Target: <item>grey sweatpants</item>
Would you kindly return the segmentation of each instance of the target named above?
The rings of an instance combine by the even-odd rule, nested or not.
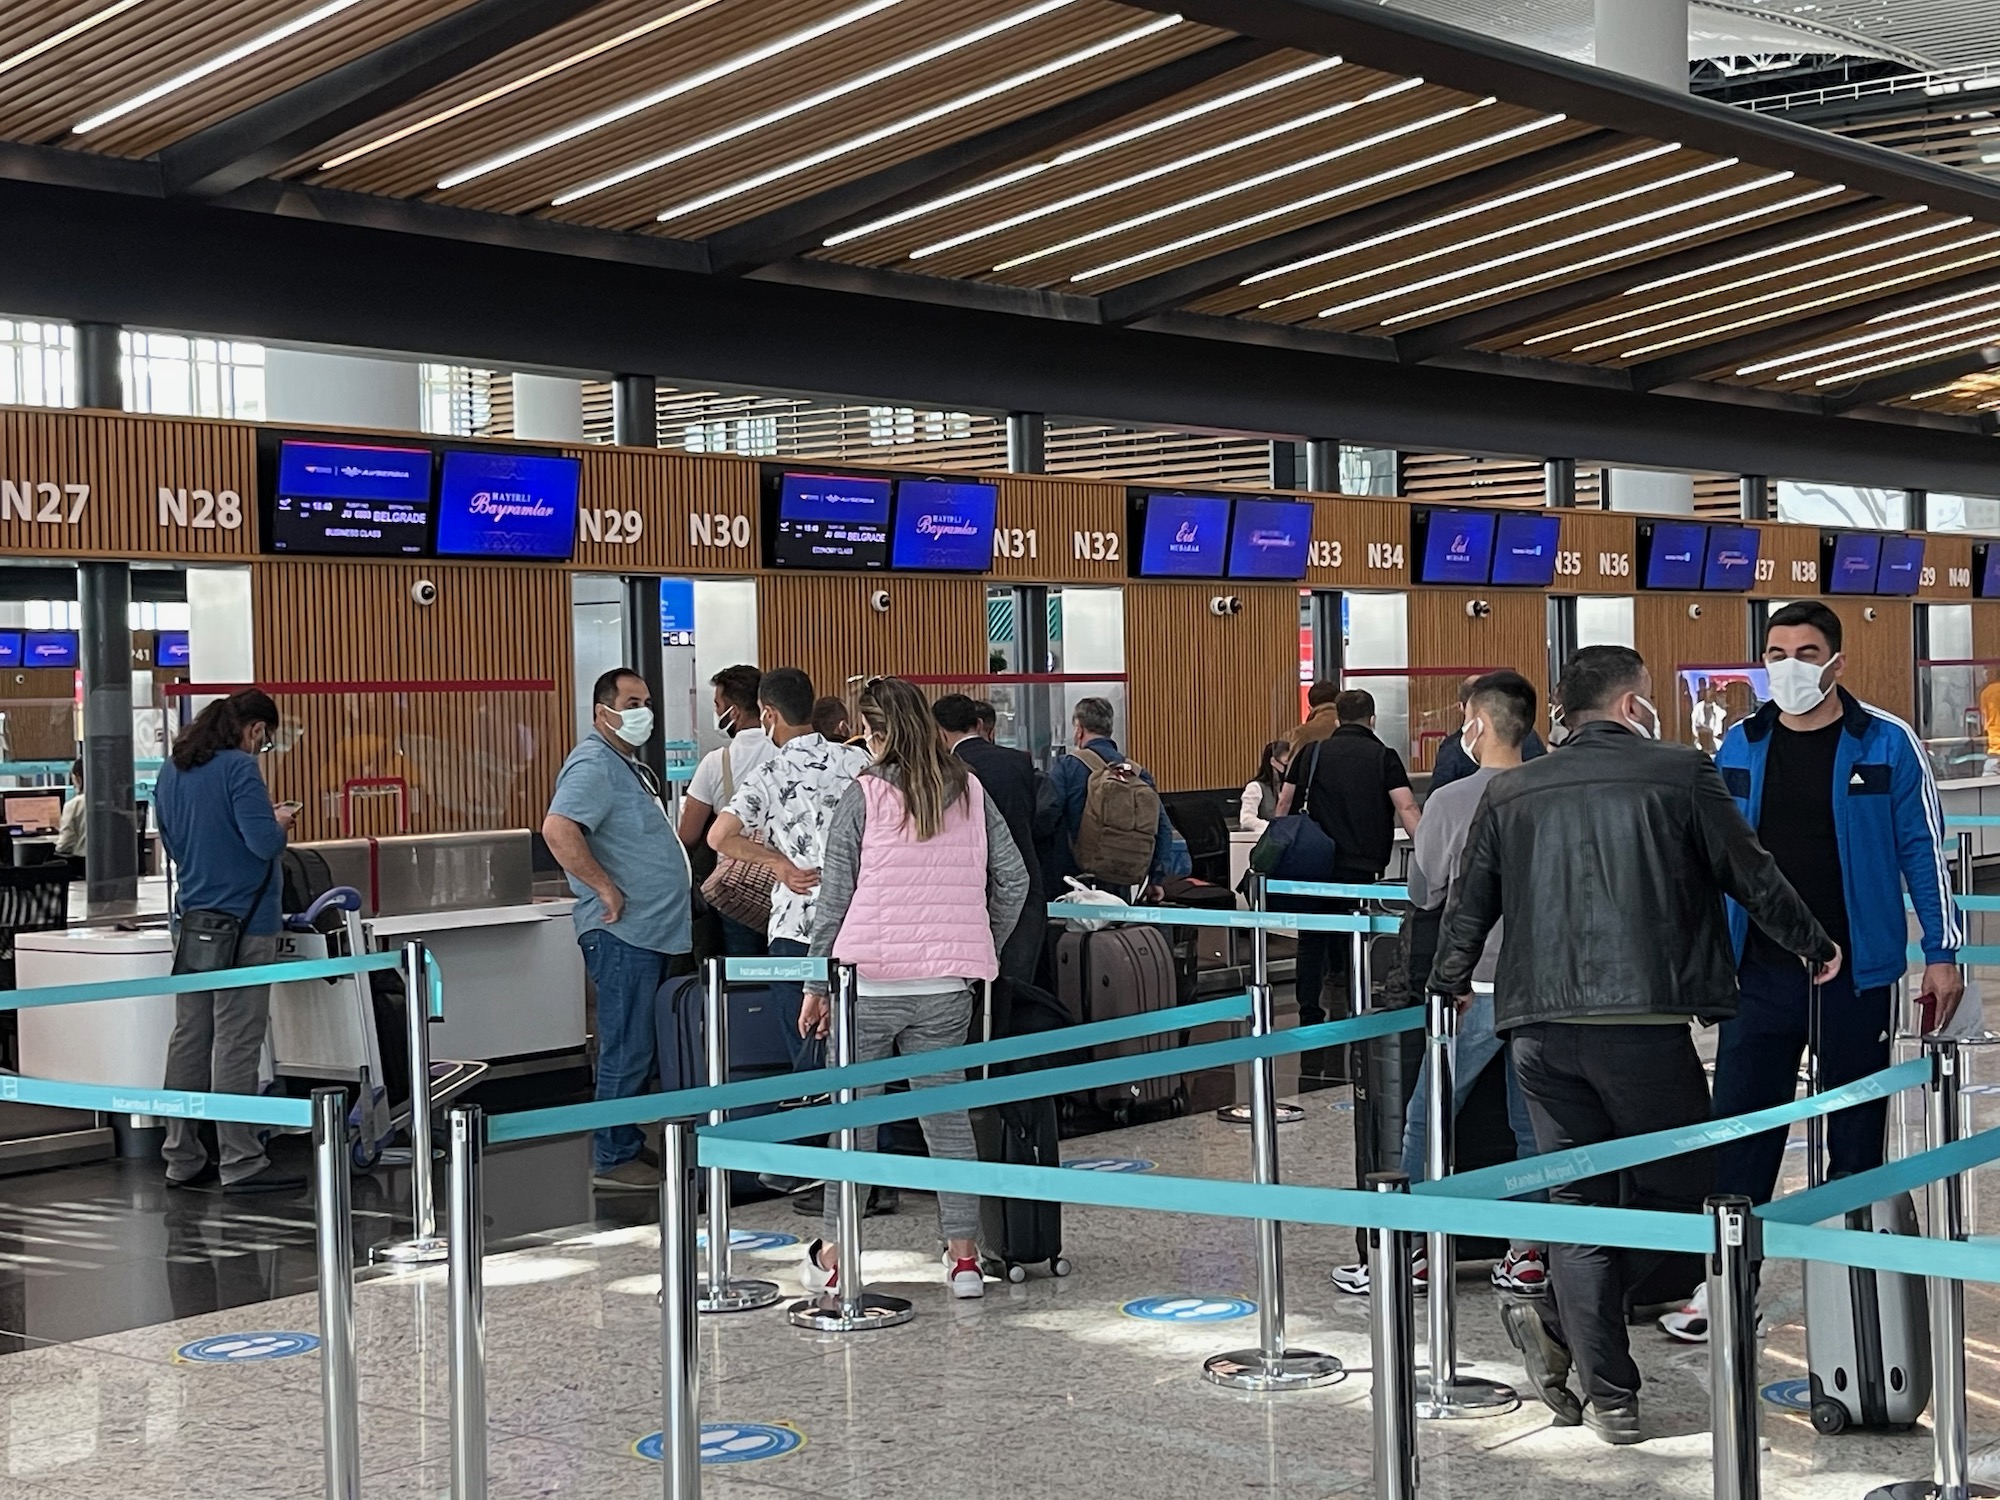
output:
[[[857,997],[855,1062],[869,1062],[896,1054],[910,1056],[965,1044],[975,998],[967,987],[937,993]],[[961,1110],[921,1117],[920,1124],[932,1158],[973,1161],[978,1159],[968,1113]],[[979,1232],[979,1201],[976,1196],[942,1192],[937,1195],[942,1235],[947,1239],[974,1239]],[[912,1078],[911,1090],[962,1082],[963,1070]],[[825,1194],[824,1234],[829,1243],[835,1239],[837,1192]],[[877,1143],[875,1126],[856,1129],[857,1149],[873,1152]],[[883,1093],[880,1087],[858,1091],[861,1096]]]
[[[176,1022],[170,1038],[165,1066],[165,1089],[251,1095],[258,1093],[258,1066],[269,1018],[269,987],[187,992],[177,997]],[[238,1182],[264,1169],[269,1163],[255,1125],[216,1121],[215,1128],[220,1157],[219,1170],[223,1183]],[[193,1119],[168,1119],[163,1152],[169,1179],[182,1182],[198,1174],[208,1162]],[[239,942],[237,963],[245,967],[276,962],[279,937],[244,935]]]

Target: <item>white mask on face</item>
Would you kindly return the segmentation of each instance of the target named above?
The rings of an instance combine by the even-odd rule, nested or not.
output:
[[[1817,708],[1832,691],[1831,664],[1818,664],[1791,657],[1767,664],[1767,673],[1772,697],[1784,714],[1806,715]]]
[[[1650,724],[1643,724],[1630,720],[1626,721],[1629,727],[1642,738],[1656,741],[1660,736],[1660,720],[1656,708],[1644,697],[1634,694],[1634,702],[1644,710],[1650,720]]]
[[[1475,764],[1479,764],[1475,748],[1484,727],[1483,722],[1476,718],[1467,720],[1462,730],[1460,739],[1461,749]]]
[[[717,712],[715,721],[718,731],[733,737],[736,733],[733,706]]]
[[[620,721],[611,731],[621,740],[629,745],[636,747],[643,745],[650,739],[654,725],[654,716],[652,708],[644,706],[622,710],[610,710]]]

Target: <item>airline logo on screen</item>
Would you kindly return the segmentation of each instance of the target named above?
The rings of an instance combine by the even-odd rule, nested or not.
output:
[[[1694,549],[1692,544],[1681,549],[1670,548],[1662,553],[1660,559],[1663,563],[1674,564],[1691,564],[1694,560]]]
[[[531,493],[484,490],[476,492],[469,497],[467,504],[469,514],[487,519],[497,524],[513,519],[547,520],[557,515],[556,509]]]

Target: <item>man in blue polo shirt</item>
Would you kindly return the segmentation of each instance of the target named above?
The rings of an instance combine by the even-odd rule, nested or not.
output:
[[[542,833],[577,898],[573,921],[597,998],[597,1099],[630,1097],[643,1091],[656,1065],[654,1001],[671,957],[691,949],[690,874],[686,854],[667,816],[656,777],[636,756],[654,731],[650,688],[635,671],[618,667],[598,678],[593,691],[593,731],[570,753],[561,770]],[[660,1176],[637,1127],[623,1126],[597,1131],[593,1143],[594,1181],[598,1187],[617,1190],[657,1190]]]

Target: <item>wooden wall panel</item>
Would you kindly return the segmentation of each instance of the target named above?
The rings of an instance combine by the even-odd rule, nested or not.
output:
[[[1759,597],[1787,599],[1818,595],[1819,531],[1816,527],[1766,522],[1755,524],[1761,533],[1759,561],[1755,581],[1748,593]]]
[[[1973,541],[1968,537],[1937,534],[1926,535],[1923,572],[1920,579],[1919,598],[1935,602],[1964,602],[1973,599]]]
[[[743,573],[757,567],[761,558],[759,466],[751,460],[722,456],[693,456],[665,450],[593,446],[564,450],[581,459],[577,566],[612,572]]]
[[[302,800],[301,838],[337,837],[341,787],[351,778],[401,778],[408,786],[409,827],[418,833],[538,826],[572,733],[570,598],[567,572],[558,568],[512,564],[297,562],[260,563],[251,570],[254,654],[261,682],[277,684],[548,682],[547,688],[456,688],[441,692],[370,690],[345,693],[279,693],[292,747],[271,761],[273,795]],[[363,792],[357,801],[356,832],[394,832],[393,800]],[[420,608],[409,596],[411,583],[430,577],[440,589],[435,605]]]
[[[1547,672],[1547,603],[1544,594],[1501,590],[1469,592],[1430,589],[1411,592],[1408,609],[1408,660],[1417,668],[1439,669],[1410,678],[1410,770],[1430,770],[1439,744],[1459,725],[1458,692],[1466,672],[1509,668],[1522,674],[1544,695]],[[1480,598],[1491,604],[1491,614],[1478,618],[1467,615],[1467,605]],[[1367,679],[1357,679],[1355,686],[1367,686]]]
[[[1629,514],[1569,510],[1562,512],[1558,541],[1559,557],[1552,592],[1587,594],[1626,593],[1634,587],[1635,518]]]
[[[1020,476],[999,476],[992,577],[1001,581],[1122,583],[1129,573],[1126,554],[1127,504],[1124,486],[1095,482]]]
[[[1912,722],[1915,713],[1914,604],[1908,599],[1829,598],[1822,600],[1841,617],[1846,664],[1842,682],[1854,695]],[[1871,610],[1875,617],[1872,621],[1865,617]]]
[[[1979,659],[2000,661],[2000,601],[1975,601],[1972,606],[1974,656]]]
[[[1120,727],[1120,746],[1153,773],[1163,792],[1243,786],[1255,773],[1263,745],[1298,723],[1298,595],[1292,587],[1230,585],[1244,603],[1240,615],[1217,617],[1208,606],[1221,587],[1210,583],[1134,582],[1125,586],[1124,597],[1129,723]]]
[[[1690,706],[1674,675],[1681,669],[1694,666],[1733,666],[1747,663],[1749,602],[1736,596],[1669,593],[1641,593],[1634,603],[1634,642],[1651,673],[1654,689],[1652,699],[1663,718],[1663,736],[1684,743],[1693,743]],[[1730,699],[1733,718],[1750,705]],[[1690,617],[1689,608],[1698,604],[1702,612],[1699,618]]]
[[[1315,514],[1306,585],[1317,588],[1398,589],[1408,586],[1411,576],[1409,553],[1411,535],[1409,506],[1401,501],[1314,496]]]
[[[844,695],[847,679],[887,673],[926,676],[975,676],[988,671],[984,580],[942,577],[777,573],[759,579],[759,664],[764,667],[793,666],[807,671],[821,694]],[[888,593],[890,608],[880,613],[871,607],[870,596],[879,590]]]

